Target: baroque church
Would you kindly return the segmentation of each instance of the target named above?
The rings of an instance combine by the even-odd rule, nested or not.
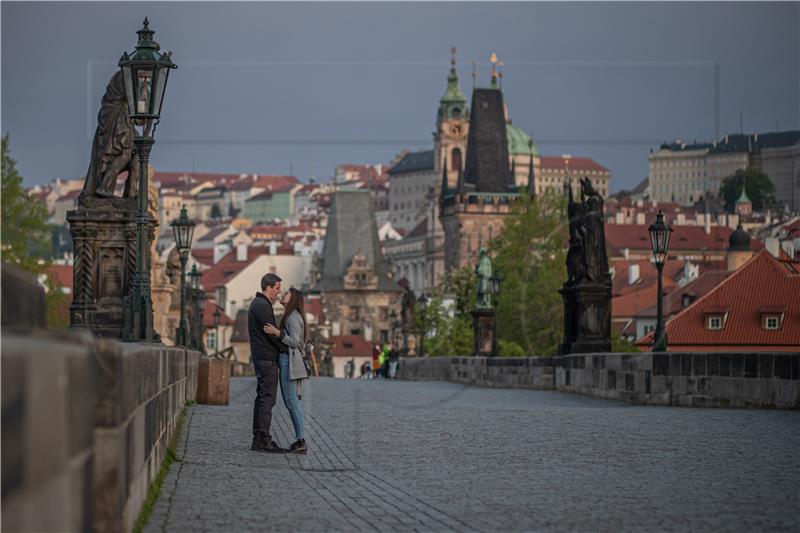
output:
[[[520,191],[539,196],[547,189],[562,192],[564,177],[576,178],[570,170],[568,157],[542,157],[532,138],[511,121],[502,90],[502,74],[495,55],[490,58],[492,68],[490,85],[486,88],[476,88],[476,73],[473,65],[473,86],[471,106],[460,88],[453,47],[446,90],[439,102],[432,150],[407,154],[390,172],[390,204],[397,204],[395,191],[403,192],[403,181],[427,182],[428,189],[415,216],[402,220],[392,220],[392,224],[407,231],[403,240],[383,243],[386,255],[392,261],[396,279],[407,278],[416,293],[428,291],[440,281],[446,270],[474,265],[480,249],[500,231],[503,221]],[[572,158],[572,162],[587,165],[586,171],[598,191],[607,194],[609,175],[607,170],[587,158]]]
[[[332,203],[323,248],[321,268],[312,291],[321,294],[325,317],[330,323],[332,337],[357,336],[374,343],[386,343],[392,340],[392,317],[400,314],[403,290],[393,279],[388,263],[384,258],[378,237],[377,227],[372,200],[369,190],[341,188],[332,194]]]

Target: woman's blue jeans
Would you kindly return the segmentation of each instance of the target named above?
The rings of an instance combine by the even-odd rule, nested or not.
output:
[[[286,408],[289,412],[295,432],[297,440],[304,439],[304,420],[302,408],[298,399],[295,381],[289,380],[289,355],[283,352],[279,357],[280,381],[282,397]]]

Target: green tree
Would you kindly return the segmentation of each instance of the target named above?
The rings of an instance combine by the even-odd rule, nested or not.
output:
[[[526,195],[521,195],[512,212],[506,219],[501,233],[490,245],[495,267],[499,269],[504,279],[503,288],[497,305],[498,335],[503,341],[517,343],[527,355],[550,355],[555,353],[562,339],[563,319],[563,305],[559,290],[566,278],[565,258],[566,254],[567,228],[564,198],[549,190],[543,196],[531,199]]]
[[[774,190],[774,184],[767,174],[758,169],[750,168],[745,170],[737,170],[734,174],[723,179],[720,188],[720,198],[725,204],[726,209],[731,213],[735,212],[735,204],[742,192],[744,184],[746,188],[746,193],[750,200],[754,211],[762,211],[775,205]]]
[[[640,351],[638,347],[630,341],[620,336],[612,326],[611,338],[612,346],[612,352],[617,353],[631,353]]]
[[[434,296],[424,308],[417,308],[418,326],[424,335],[424,350],[426,355],[435,356],[469,355],[472,351],[472,339],[473,335],[471,317],[467,314],[459,313],[455,305],[447,306],[442,296]]]
[[[5,135],[1,140],[2,176],[2,195],[0,199],[0,241],[2,245],[2,260],[34,275],[38,278],[45,274],[50,264],[49,260],[52,244],[50,227],[47,222],[48,214],[44,205],[31,199],[22,187],[22,178],[16,170],[16,161],[9,155],[9,136]],[[66,326],[64,319],[60,316],[59,309],[65,301],[65,296],[55,276],[48,275],[45,282],[46,288],[47,318],[49,327],[58,328]]]
[[[9,138],[7,134],[2,139],[2,191],[0,217],[0,225],[3,261],[17,266],[26,271],[36,274],[42,273],[46,266],[41,262],[41,258],[48,256],[51,248],[51,231],[47,223],[48,213],[44,205],[31,199],[22,187],[22,178],[16,170],[16,161],[10,157],[8,148]]]

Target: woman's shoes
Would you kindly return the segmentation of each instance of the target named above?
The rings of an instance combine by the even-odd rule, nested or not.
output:
[[[290,446],[288,453],[306,454],[308,450],[306,443],[304,439],[299,439]]]

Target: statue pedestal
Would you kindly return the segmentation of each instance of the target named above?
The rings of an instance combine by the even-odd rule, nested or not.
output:
[[[136,265],[136,198],[82,198],[78,209],[68,212],[67,216],[73,241],[74,253],[73,284],[73,300],[70,306],[70,327],[90,329],[95,335],[102,337],[122,338],[124,318],[124,297],[130,293]],[[153,233],[153,221],[151,216],[148,225],[149,233]]]
[[[611,282],[607,283],[581,284],[571,286],[566,285],[559,291],[564,301],[564,339],[559,349],[559,354],[611,352],[610,330],[611,324]]]
[[[471,312],[473,318],[473,350],[472,355],[477,356],[490,357],[498,355],[496,329],[496,315],[494,309],[477,309]]]

